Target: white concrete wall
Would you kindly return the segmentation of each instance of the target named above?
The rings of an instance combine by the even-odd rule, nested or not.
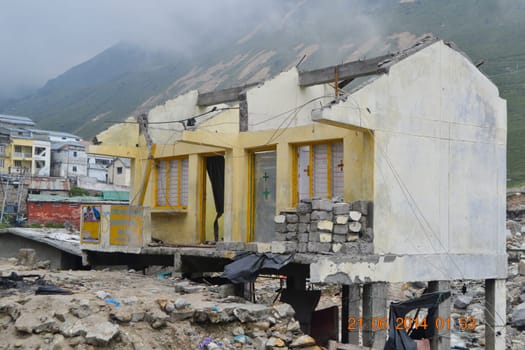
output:
[[[440,41],[416,53],[391,67],[389,74],[380,77],[351,95],[347,100],[314,116],[314,120],[321,120],[342,125],[346,124],[373,130],[375,140],[374,181],[374,244],[376,253],[413,254],[472,254],[505,255],[506,119],[506,101],[500,98],[496,86],[466,58]],[[505,263],[498,266],[498,273],[504,273]],[[465,269],[479,269],[481,266],[464,266]]]
[[[247,91],[248,112],[249,116],[248,125],[248,130],[253,131],[268,130],[307,125],[312,124],[310,112],[314,106],[318,106],[334,99],[335,93],[334,89],[330,88],[325,85],[319,85],[303,88],[299,88],[299,75],[297,69],[294,68],[280,74],[274,78],[267,81],[260,86],[252,88]]]

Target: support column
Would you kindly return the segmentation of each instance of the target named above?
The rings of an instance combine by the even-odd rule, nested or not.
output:
[[[341,325],[341,343],[359,345],[359,331],[360,325],[359,320],[361,316],[360,309],[360,305],[362,301],[361,296],[360,284],[352,284],[350,285],[342,285],[342,289],[341,298],[342,302]],[[351,329],[348,328],[350,324]]]
[[[434,328],[434,337],[430,341],[430,350],[446,350],[450,349],[450,337],[451,333],[447,326],[439,330]],[[444,320],[450,319],[451,315],[451,299],[449,298],[438,306],[436,313],[433,315],[428,315],[427,322],[429,326],[435,327],[437,317],[439,317]],[[429,281],[428,286],[428,292],[446,291],[450,290],[450,281]]]
[[[505,345],[506,329],[505,331],[506,317],[506,288],[504,279],[487,279],[485,282],[485,349],[488,350],[504,349]]]
[[[387,301],[386,296],[387,288],[387,284],[382,282],[375,282],[373,283],[365,284],[363,287],[363,315],[362,319],[363,327],[362,333],[363,345],[377,349],[383,349],[386,341],[387,329],[388,322],[387,315]]]

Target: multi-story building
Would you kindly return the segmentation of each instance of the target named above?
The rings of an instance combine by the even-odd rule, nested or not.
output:
[[[52,159],[51,176],[71,178],[69,177],[87,176],[88,172],[88,158],[83,144],[75,141],[69,141],[65,142],[57,142],[52,144]]]
[[[107,168],[108,174],[108,183],[117,185],[126,186],[130,186],[131,171],[130,160],[126,158],[121,158],[119,157],[112,161]]]

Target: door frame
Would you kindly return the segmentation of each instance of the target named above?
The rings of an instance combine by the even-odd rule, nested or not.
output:
[[[266,146],[254,148],[247,150],[248,154],[248,179],[247,202],[247,215],[246,219],[248,230],[246,230],[246,236],[245,238],[246,242],[253,242],[255,238],[255,180],[255,153],[259,152],[270,151],[275,151],[276,157],[276,167],[277,165],[277,157],[278,159],[277,149],[276,145],[269,145],[271,146]],[[276,180],[276,191],[277,189],[277,178]]]
[[[214,156],[222,156],[226,159],[225,152],[221,151],[222,152],[211,152],[203,153],[199,154],[198,191],[198,202],[197,225],[197,231],[198,229],[200,243],[204,243],[206,240],[206,207],[207,193],[206,189],[207,185],[206,178],[207,175],[206,162],[207,157]]]

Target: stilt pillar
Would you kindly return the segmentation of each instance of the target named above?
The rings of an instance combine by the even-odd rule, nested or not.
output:
[[[506,332],[505,328],[506,320],[506,288],[504,279],[487,279],[485,282],[485,349],[490,350],[505,349],[505,342]]]
[[[448,323],[447,320],[450,319],[451,311],[451,302],[450,297],[439,305],[434,315],[428,315],[427,320],[427,325],[434,327],[434,337],[430,341],[430,350],[450,350],[450,330],[447,326],[443,327],[438,327],[442,329],[435,328],[436,323],[436,319],[440,318],[445,321],[445,325],[452,324],[453,322]],[[430,281],[428,284],[428,292],[446,291],[450,290],[450,281]]]
[[[359,334],[360,324],[359,320],[361,316],[360,305],[362,301],[361,296],[361,289],[359,284],[353,284],[349,285],[343,285],[342,288],[341,298],[342,302],[341,325],[341,343],[359,345]]]
[[[388,322],[387,315],[387,284],[382,282],[367,283],[363,287],[363,318],[362,316],[363,328],[362,333],[363,345],[377,349],[383,349],[386,341],[387,329]]]

